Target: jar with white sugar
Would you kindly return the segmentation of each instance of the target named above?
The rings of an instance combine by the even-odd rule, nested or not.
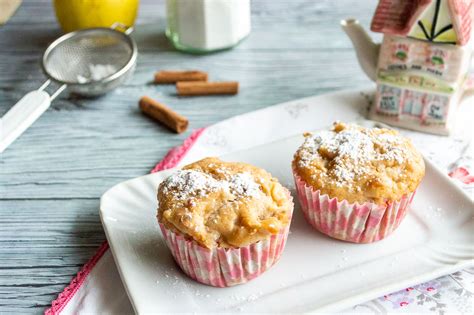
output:
[[[194,53],[204,53],[227,49],[231,48],[241,42],[250,32],[251,25],[250,20],[250,0],[167,0],[167,27],[166,34],[176,48],[183,51]]]

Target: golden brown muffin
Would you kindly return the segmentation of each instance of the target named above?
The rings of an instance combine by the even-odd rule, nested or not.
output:
[[[295,173],[315,190],[319,190],[321,194],[327,194],[331,198],[337,197],[339,201],[346,200],[351,203],[356,202],[372,202],[383,205],[386,201],[397,201],[404,195],[415,191],[424,175],[425,171],[424,161],[421,155],[415,148],[410,140],[399,135],[398,131],[378,128],[368,128],[336,122],[331,131],[321,131],[314,134],[305,134],[306,140],[295,153],[292,165]]]
[[[171,175],[161,183],[158,189],[158,221],[170,229],[196,241],[201,245],[208,248],[221,247],[242,247],[262,240],[285,229],[290,223],[293,206],[288,190],[281,185],[277,180],[264,170],[245,163],[225,162],[215,158],[207,158],[184,167]]]

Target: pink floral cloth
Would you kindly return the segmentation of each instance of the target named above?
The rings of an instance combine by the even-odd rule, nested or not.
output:
[[[474,183],[474,176],[470,174],[469,170],[464,167],[458,167],[451,172],[450,171],[449,176],[460,181],[461,182],[465,184],[470,184]]]
[[[432,280],[400,291],[385,295],[379,298],[366,303],[354,306],[352,310],[360,313],[371,314],[402,313],[416,314],[427,313],[442,315],[447,314],[472,314],[473,310],[474,289],[473,285],[474,275],[474,268],[470,268],[454,273],[450,275]]]

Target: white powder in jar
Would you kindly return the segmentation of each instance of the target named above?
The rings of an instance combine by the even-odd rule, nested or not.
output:
[[[207,51],[217,50],[232,47],[245,37],[250,33],[250,0],[167,0],[168,28],[169,36],[173,37],[177,41],[179,45],[192,49]]]

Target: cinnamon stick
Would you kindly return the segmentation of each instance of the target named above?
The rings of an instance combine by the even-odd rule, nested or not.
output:
[[[208,74],[205,72],[193,70],[191,71],[160,71],[155,74],[154,78],[154,82],[158,84],[164,84],[175,83],[179,81],[207,81]]]
[[[181,115],[175,112],[171,109],[165,105],[161,103],[146,96],[143,96],[139,102],[139,106],[143,113],[157,121],[163,124],[175,132],[179,134],[183,132],[187,129],[188,125],[188,119]]]
[[[239,87],[239,83],[235,81],[223,82],[209,82],[194,81],[190,82],[177,82],[176,85],[178,95],[184,96],[193,95],[204,95],[227,94],[237,94]]]

